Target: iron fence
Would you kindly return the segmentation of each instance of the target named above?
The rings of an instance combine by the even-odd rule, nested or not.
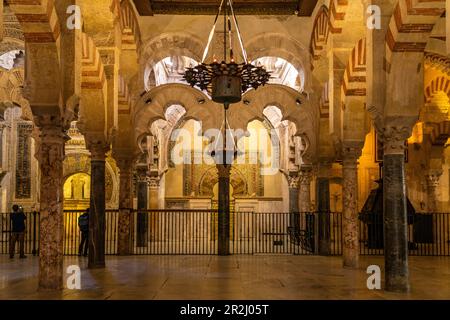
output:
[[[39,212],[25,212],[26,219],[25,222],[24,249],[25,254],[31,254],[35,255],[38,254],[39,230]],[[9,213],[0,213],[0,254],[8,254],[9,250],[10,238],[12,227],[11,221]],[[18,253],[19,251],[19,245],[20,244],[16,243],[15,252]]]
[[[281,213],[230,212],[230,254],[285,254],[308,255],[316,254],[341,255],[343,239],[342,230],[342,214],[333,212]],[[186,255],[215,255],[218,251],[218,210],[146,210],[144,211],[133,211],[132,233],[133,253],[137,255]],[[420,256],[450,256],[450,213],[421,213],[408,217],[408,234],[409,254]],[[380,216],[360,216],[359,223],[360,255],[383,255],[383,221]],[[78,227],[78,218],[82,211],[64,211],[63,251],[65,255],[77,255],[81,234]],[[106,210],[105,215],[105,253],[109,255],[117,254],[119,222],[118,210]],[[26,214],[25,254],[38,254],[39,246],[39,212],[27,212]],[[0,218],[0,254],[8,254],[11,229],[10,213],[1,213]]]

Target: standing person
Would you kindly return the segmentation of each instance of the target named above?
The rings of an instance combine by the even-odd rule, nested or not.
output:
[[[20,258],[26,258],[24,251],[24,244],[25,224],[26,216],[21,209],[19,211],[19,206],[15,204],[12,208],[13,212],[11,213],[10,217],[12,224],[12,228],[11,232],[9,254],[10,252],[10,259],[14,258],[15,250],[15,245],[18,240],[19,244]]]
[[[81,232],[81,241],[79,247],[79,251],[78,255],[81,256],[83,252],[83,256],[87,256],[88,252],[88,247],[89,227],[89,208],[87,208],[85,212],[78,218],[78,225]]]

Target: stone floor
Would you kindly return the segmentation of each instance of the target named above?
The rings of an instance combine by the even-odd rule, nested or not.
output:
[[[0,256],[0,299],[161,299],[165,300],[180,299],[223,299],[285,300],[316,299],[450,299],[450,257],[410,257],[411,294],[397,294],[385,292],[381,290],[368,290],[366,286],[367,275],[366,271],[367,265],[376,264],[383,268],[383,257],[361,257],[361,267],[358,271],[341,268],[341,257],[295,256],[281,256],[232,256],[228,257],[208,256],[151,256],[107,257],[107,269],[91,270],[86,269],[86,258],[66,257],[64,262],[66,266],[77,264],[81,267],[81,290],[64,289],[61,293],[37,292],[38,258],[30,256],[23,260],[9,260],[7,256]]]

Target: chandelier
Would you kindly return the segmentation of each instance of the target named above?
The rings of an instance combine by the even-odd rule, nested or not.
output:
[[[195,86],[210,93],[213,101],[224,105],[226,110],[230,104],[241,101],[242,94],[251,88],[255,89],[266,84],[270,78],[270,73],[266,71],[264,67],[260,66],[256,66],[248,62],[247,55],[245,51],[237,20],[234,12],[232,0],[222,0],[211,31],[209,35],[208,43],[205,49],[201,63],[195,67],[187,68],[183,78],[193,87]],[[223,9],[224,13],[224,44],[224,53],[222,62],[219,63],[215,57],[211,64],[204,63],[214,35],[218,20]],[[232,35],[232,20],[235,26],[244,63],[236,63],[234,57]],[[229,40],[229,49],[227,46],[227,36]],[[229,57],[229,62],[226,61]]]

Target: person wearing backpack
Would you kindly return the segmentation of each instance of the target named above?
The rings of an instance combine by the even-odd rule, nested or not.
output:
[[[87,257],[88,253],[88,248],[89,228],[89,208],[87,208],[85,212],[81,215],[79,216],[78,220],[78,224],[81,234],[81,241],[79,247],[79,251],[78,255],[81,256],[82,254]]]
[[[26,216],[23,212],[22,208],[16,204],[12,206],[13,211],[10,215],[10,217],[12,228],[11,232],[10,243],[9,254],[11,259],[13,259],[15,252],[16,242],[19,242],[19,250],[21,259],[26,258],[24,251],[24,238],[26,227],[25,219],[26,221]]]

